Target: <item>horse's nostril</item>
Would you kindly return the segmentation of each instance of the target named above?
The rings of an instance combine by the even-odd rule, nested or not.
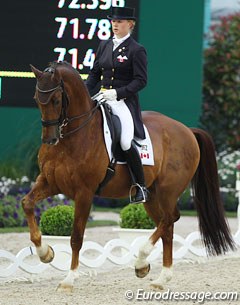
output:
[[[49,144],[53,145],[57,143],[58,139],[57,138],[53,138],[50,142]]]
[[[49,141],[43,138],[42,141],[43,144],[48,144]]]
[[[58,138],[53,138],[51,139],[42,139],[42,143],[45,144],[54,145],[58,142]]]

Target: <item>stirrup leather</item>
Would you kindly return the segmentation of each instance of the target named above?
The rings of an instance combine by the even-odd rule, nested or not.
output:
[[[130,203],[134,203],[136,204],[140,203],[144,203],[148,200],[145,199],[147,199],[145,195],[145,193],[143,189],[143,186],[139,185],[141,184],[136,183],[132,185],[129,191],[129,197]],[[143,197],[142,195],[143,199],[144,200],[138,201],[133,200],[135,199],[132,195],[132,191],[135,188],[139,188],[141,190]]]

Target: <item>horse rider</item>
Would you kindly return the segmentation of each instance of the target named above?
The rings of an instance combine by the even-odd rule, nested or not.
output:
[[[111,107],[113,113],[119,117],[122,129],[120,143],[122,149],[127,163],[133,175],[136,185],[136,194],[132,202],[137,203],[148,201],[148,191],[145,185],[144,173],[140,156],[136,147],[133,141],[134,136],[140,139],[145,139],[145,135],[138,96],[138,92],[146,86],[147,82],[147,57],[145,48],[134,40],[131,35],[135,26],[136,18],[134,15],[136,9],[127,7],[112,7],[111,15],[107,16],[111,21],[113,34],[113,38],[106,41],[102,41],[97,49],[96,56],[93,67],[90,71],[86,84],[90,95],[96,94],[96,87],[100,81],[103,97]]]

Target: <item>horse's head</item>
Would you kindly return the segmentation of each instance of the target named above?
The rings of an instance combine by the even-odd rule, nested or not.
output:
[[[51,66],[43,71],[43,72],[32,66],[30,66],[37,80],[35,95],[34,97],[40,110],[42,119],[42,142],[46,144],[55,145],[59,142],[59,138],[61,137],[61,133],[62,127],[65,123],[66,113],[66,109],[68,104],[68,100],[66,94],[64,90],[63,83],[61,76],[57,68],[53,66]]]

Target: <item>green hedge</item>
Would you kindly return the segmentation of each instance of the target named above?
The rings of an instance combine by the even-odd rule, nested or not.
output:
[[[74,216],[74,208],[70,206],[58,206],[51,208],[44,212],[41,217],[40,222],[40,227],[42,234],[46,235],[65,236],[70,236],[72,231]]]
[[[120,225],[122,228],[143,229],[151,229],[155,227],[155,223],[153,221],[147,214],[143,205],[144,204],[129,204],[121,210],[120,215]]]

